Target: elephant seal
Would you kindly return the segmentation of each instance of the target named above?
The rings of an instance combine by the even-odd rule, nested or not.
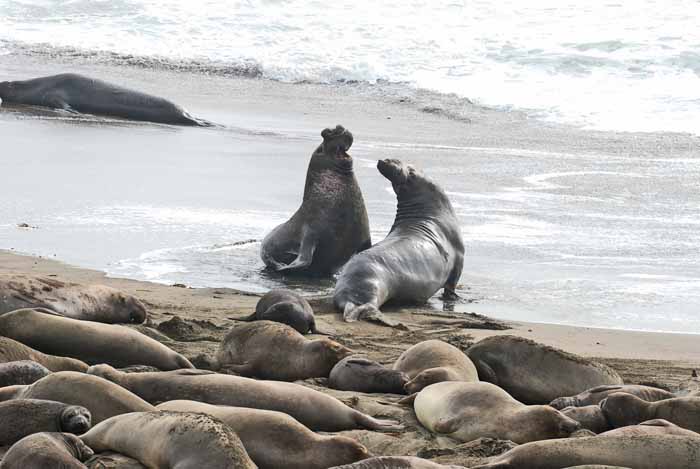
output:
[[[84,286],[72,283],[66,283],[51,278],[12,274],[0,274],[0,314],[26,308],[46,308],[69,318],[107,323],[125,323],[140,324],[146,320],[147,314],[145,306],[136,298],[113,288],[101,285],[94,285]]]
[[[22,361],[33,361],[45,367],[53,372],[60,371],[79,371],[83,372],[88,369],[88,365],[82,361],[66,357],[48,355],[33,349],[19,342],[9,338],[0,336],[0,363],[8,363]]]
[[[150,365],[162,370],[169,370],[194,367],[186,358],[153,339],[137,331],[124,326],[77,320],[35,309],[22,309],[0,316],[0,334],[6,336],[47,353],[69,356],[91,363],[107,363],[120,367],[135,365]]]
[[[385,321],[378,309],[388,301],[403,303],[424,302],[443,287],[445,298],[456,298],[455,290],[463,269],[464,249],[459,223],[450,201],[442,189],[411,166],[394,159],[378,161],[377,167],[380,173],[391,182],[398,201],[397,211],[394,223],[387,237],[379,243],[353,257],[343,269],[338,279],[333,297],[336,308],[343,313],[344,319],[349,322],[364,318],[372,319],[381,322]]]
[[[87,374],[74,372],[57,372],[41,379],[31,385],[23,386],[12,386],[0,389],[0,401],[6,401],[10,399],[38,399],[54,401],[86,408],[91,413],[93,423],[98,423],[112,416],[130,412],[155,410],[154,407],[135,395],[112,382],[105,379]]]
[[[470,347],[466,352],[476,366],[480,379],[500,386],[516,399],[527,404],[546,404],[561,396],[572,396],[599,385],[619,385],[624,383],[617,372],[607,366],[549,346],[521,337],[510,335],[500,335],[485,338]]]
[[[334,389],[370,393],[384,393],[405,394],[405,386],[409,379],[405,373],[385,367],[378,363],[361,356],[351,355],[338,362],[330,372],[328,386]]]
[[[640,469],[696,469],[700,463],[700,439],[673,435],[646,435],[642,436],[627,436],[609,437],[599,436],[538,441],[520,445],[500,455],[490,459],[489,463],[473,467],[472,469],[559,469],[585,465],[606,465],[617,467]]]
[[[331,468],[332,469],[467,469],[461,466],[455,466],[451,465],[447,466],[438,464],[422,458],[413,457],[383,456],[368,459],[352,464],[344,465]]]
[[[29,360],[16,361],[4,363],[0,363],[0,387],[15,385],[25,385],[30,384],[48,375],[52,372],[39,363]]]
[[[548,406],[527,406],[515,400],[500,388],[490,383],[479,382],[474,383],[449,381],[433,384],[420,391],[415,399],[414,408],[417,418],[421,424],[433,433],[445,434],[462,442],[467,442],[482,437],[513,441],[518,444],[547,439],[567,437],[580,428],[580,424]]]
[[[592,388],[577,395],[568,397],[559,397],[548,404],[560,410],[566,407],[580,407],[584,406],[597,405],[610,394],[620,392],[634,395],[648,402],[652,402],[677,397],[672,393],[662,389],[649,386],[639,385],[605,385]]]
[[[228,427],[218,420],[203,414],[157,411],[151,412],[137,412],[113,417],[98,424],[80,438],[96,452],[114,451],[135,459],[150,468],[197,469],[209,468],[226,469],[257,469],[246,452],[238,436]]]
[[[637,425],[632,425],[610,430],[600,434],[599,436],[629,436],[652,435],[676,435],[700,438],[700,433],[682,428],[664,419],[655,419],[643,422]]]
[[[74,434],[42,432],[27,436],[13,445],[5,455],[0,464],[0,469],[46,469],[50,468],[63,469],[83,469],[87,467],[80,461],[85,461],[93,455],[93,451]]]
[[[0,99],[7,104],[18,104],[45,107],[73,112],[110,116],[139,121],[192,126],[212,126],[209,122],[195,118],[179,106],[165,99],[116,85],[100,80],[73,73],[65,73],[21,81],[10,81],[0,82]]]
[[[230,370],[240,375],[283,381],[292,381],[320,377],[327,377],[337,362],[353,352],[340,344],[327,338],[309,340],[289,326],[274,321],[256,321],[234,327],[225,337],[220,345],[216,357],[216,363],[223,369]]]
[[[366,448],[351,438],[335,435],[321,435],[313,432],[293,418],[281,412],[228,406],[216,406],[192,401],[178,400],[160,404],[157,408],[163,411],[201,413],[212,416],[227,425],[237,434],[250,457],[260,469],[274,469],[283,467],[287,469],[326,469],[333,466],[350,463],[367,458],[369,454]]]
[[[148,469],[138,461],[127,456],[114,452],[101,452],[103,453],[96,454],[84,463],[88,469]]]
[[[631,394],[615,393],[610,395],[599,404],[611,425],[615,428],[638,424],[645,421],[656,419],[663,419],[683,428],[696,432],[700,432],[700,397],[680,397],[653,402],[647,402]]]
[[[564,469],[632,469],[619,466],[600,465],[596,464],[594,465],[590,465],[586,464],[588,465],[572,466]]]
[[[393,431],[402,428],[391,421],[375,419],[347,406],[334,397],[297,384],[277,381],[260,381],[248,378],[215,373],[203,370],[183,370],[164,372],[125,374],[106,365],[97,365],[90,368],[88,373],[103,377],[127,389],[149,402],[156,404],[173,400],[191,400],[216,405],[225,405],[278,411],[288,414],[312,430],[331,432],[361,428],[376,430]]]
[[[269,269],[286,274],[300,274],[316,276],[331,276],[354,254],[368,248],[371,244],[368,218],[361,190],[353,172],[353,159],[347,152],[353,142],[353,135],[339,124],[335,129],[325,128],[321,134],[323,141],[312,155],[307,172],[302,204],[290,220],[274,228],[262,241],[261,258]]]
[[[90,428],[91,422],[91,414],[85,407],[68,405],[61,402],[31,399],[14,399],[9,401],[0,402],[0,446],[11,445],[28,435],[41,432],[62,432],[76,434],[82,434]]]
[[[592,431],[594,433],[599,434],[607,431],[612,428],[606,418],[601,408],[597,405],[588,405],[590,406],[576,407],[567,407],[559,411],[570,418],[580,423],[582,428]]]
[[[317,329],[313,310],[307,300],[293,291],[284,289],[276,289],[270,291],[261,298],[257,304],[255,312],[249,316],[236,319],[240,321],[249,321],[264,320],[273,321],[288,325],[301,334],[306,333],[329,335]]]
[[[477,370],[471,360],[460,349],[440,340],[427,340],[414,345],[402,353],[393,365],[393,369],[406,373],[411,380],[405,386],[406,391],[410,394],[418,392],[430,384],[447,381],[457,381],[474,382],[479,381]]]

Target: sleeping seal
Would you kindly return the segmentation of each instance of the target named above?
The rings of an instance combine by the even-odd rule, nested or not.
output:
[[[48,375],[52,372],[39,363],[29,360],[23,360],[4,363],[0,363],[0,388],[6,386],[31,384],[36,381]]]
[[[71,358],[58,356],[48,355],[33,349],[19,342],[6,337],[0,336],[0,363],[8,363],[20,361],[32,361],[44,366],[52,372],[61,371],[80,371],[84,372],[88,369],[88,365],[82,361]],[[30,384],[28,383],[14,383],[17,384]]]
[[[50,468],[63,469],[83,469],[87,467],[80,461],[85,461],[93,455],[93,451],[74,434],[42,432],[27,436],[13,445],[5,455],[0,464],[0,469],[46,469]]]
[[[261,298],[257,304],[255,311],[252,315],[245,317],[235,319],[241,321],[249,321],[264,320],[273,321],[285,324],[293,328],[302,335],[307,333],[328,335],[316,329],[314,313],[308,301],[300,295],[290,290],[282,289],[276,289],[270,291]]]
[[[652,402],[645,401],[631,394],[615,393],[610,395],[599,404],[611,425],[615,428],[638,424],[645,421],[656,419],[663,419],[683,428],[696,432],[700,432],[700,397],[681,397]]]
[[[90,428],[91,422],[91,414],[87,409],[81,406],[69,405],[61,402],[33,399],[14,399],[8,401],[0,402],[0,446],[11,445],[29,435],[41,432],[62,432],[76,434],[82,434]]]
[[[388,368],[363,356],[351,355],[338,362],[330,372],[328,386],[334,389],[370,393],[384,393],[405,394],[405,386],[409,379],[405,373]]]
[[[413,457],[383,456],[368,459],[352,464],[344,465],[331,468],[332,469],[467,469],[461,466],[455,466],[451,465],[447,466],[438,464],[422,458]]]
[[[685,429],[663,419],[654,419],[635,425],[626,426],[601,433],[599,436],[628,436],[651,435],[679,435],[700,438],[700,433]]]
[[[550,405],[558,409],[562,409],[566,407],[580,407],[593,405],[597,405],[610,394],[620,392],[634,395],[648,402],[652,402],[677,397],[672,393],[662,389],[649,386],[639,385],[603,385],[588,390],[574,396],[566,397],[560,397],[552,401]]]

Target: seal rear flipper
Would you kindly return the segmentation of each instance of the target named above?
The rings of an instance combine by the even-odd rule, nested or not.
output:
[[[236,321],[248,322],[255,321],[257,313],[255,312],[250,315],[241,317],[230,317],[229,319]]]
[[[405,427],[398,422],[393,420],[377,419],[356,410],[355,417],[355,421],[358,426],[370,430],[392,432],[397,432],[403,430]]]

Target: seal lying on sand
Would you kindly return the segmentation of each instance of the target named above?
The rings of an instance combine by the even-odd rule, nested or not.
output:
[[[634,395],[648,402],[652,402],[677,397],[672,393],[662,389],[649,386],[639,385],[603,385],[585,391],[575,396],[565,397],[560,397],[552,401],[550,405],[558,409],[562,409],[569,406],[578,407],[596,405],[612,393],[621,392]]]
[[[219,366],[240,375],[283,381],[292,381],[318,377],[327,377],[337,362],[353,352],[342,345],[327,338],[309,340],[289,326],[271,321],[257,321],[234,327],[226,336],[220,345],[216,358]]]
[[[438,464],[418,457],[407,457],[386,456],[382,457],[376,457],[355,463],[331,468],[332,469],[465,469],[464,467],[451,465],[447,466]]]
[[[308,301],[300,295],[292,291],[284,289],[275,289],[264,295],[257,304],[255,312],[251,315],[246,317],[235,319],[239,321],[249,321],[264,320],[273,321],[285,324],[293,328],[302,335],[307,333],[328,335],[316,329],[314,313]]]
[[[250,457],[260,469],[274,469],[283,467],[287,469],[325,469],[337,465],[350,463],[369,457],[367,449],[353,439],[342,436],[316,434],[290,416],[280,412],[229,406],[217,406],[191,401],[180,400],[167,402],[156,407],[160,410],[175,412],[190,412],[207,414],[221,421],[228,426],[237,434]]]
[[[612,428],[606,418],[601,408],[597,405],[588,405],[590,406],[576,407],[567,407],[561,410],[561,413],[581,424],[582,428],[589,430],[597,434],[604,432]]]
[[[440,340],[427,340],[414,345],[402,353],[393,365],[393,369],[406,373],[411,380],[405,386],[406,391],[410,394],[417,392],[431,384],[446,381],[456,381],[475,382],[479,380],[477,370],[469,358],[460,349]]]
[[[370,393],[384,393],[405,394],[405,384],[409,381],[408,376],[401,371],[390,369],[376,362],[361,356],[353,355],[345,358],[336,364],[330,372],[328,386],[334,389]]]
[[[368,218],[362,194],[353,171],[353,160],[347,152],[353,142],[353,135],[339,124],[335,129],[324,129],[321,134],[323,142],[312,155],[308,168],[302,204],[290,220],[272,230],[262,241],[261,258],[268,268],[279,272],[323,276],[329,276],[338,270],[353,254],[368,248],[371,244]]]
[[[115,451],[135,459],[150,468],[197,469],[211,468],[224,469],[256,469],[255,465],[249,457],[237,435],[228,427],[221,422],[209,416],[201,414],[159,411],[155,412],[139,412],[113,417],[97,425],[80,438],[95,451]]]
[[[86,363],[72,358],[48,355],[33,349],[21,343],[6,337],[0,336],[0,363],[7,363],[30,360],[39,364],[54,372],[59,371],[86,371],[88,367]]]
[[[90,428],[91,422],[91,414],[86,408],[79,406],[73,406],[61,402],[31,399],[14,399],[0,403],[0,446],[11,445],[28,435],[41,432],[61,432],[77,434],[82,434]]]
[[[520,337],[511,335],[500,335],[482,339],[467,350],[467,354],[476,366],[480,380],[494,383],[505,390],[516,399],[527,404],[546,404],[561,396],[571,396],[600,385],[623,385],[622,379],[617,372],[605,365],[585,359],[576,355]]]
[[[210,123],[193,117],[180,107],[168,100],[119,86],[100,80],[73,73],[66,73],[57,75],[43,77],[22,81],[10,81],[0,82],[0,98],[6,105],[10,103],[46,107],[74,112],[117,117],[133,120],[169,124],[200,126],[210,126]]]
[[[643,422],[637,425],[632,425],[610,430],[600,434],[599,436],[629,436],[652,435],[676,435],[700,438],[700,433],[682,428],[664,419],[655,419]]]
[[[343,313],[345,321],[353,321],[363,318],[386,322],[379,311],[380,306],[389,301],[406,303],[424,302],[443,287],[445,297],[456,297],[455,290],[463,269],[464,247],[458,221],[449,199],[443,190],[412,167],[394,159],[378,161],[377,167],[381,174],[391,182],[398,201],[397,213],[393,226],[385,239],[371,248],[353,257],[342,270],[334,292],[334,305]]]
[[[43,432],[27,436],[13,445],[5,455],[0,464],[0,469],[46,469],[50,468],[71,469],[85,469],[85,465],[81,463],[93,456],[93,451],[75,435],[64,433],[55,433]]]
[[[610,395],[599,404],[609,422],[615,428],[638,424],[645,421],[656,419],[663,419],[683,428],[696,432],[700,432],[700,397],[681,397],[652,402],[645,401],[631,394],[615,393]]]
[[[173,400],[190,400],[217,405],[225,405],[278,411],[288,414],[312,430],[331,432],[361,428],[376,430],[392,431],[402,428],[391,421],[375,419],[347,406],[335,398],[315,390],[293,383],[270,381],[258,381],[253,379],[214,373],[202,370],[181,370],[169,372],[136,373],[128,374],[120,372],[106,365],[97,365],[90,368],[88,373],[103,377],[129,390],[149,402],[156,404]]]
[[[124,326],[77,320],[50,313],[44,310],[30,309],[22,309],[0,316],[0,334],[21,342],[44,352],[77,358],[90,363],[107,363],[120,367],[135,365],[150,365],[162,370],[169,370],[194,367],[186,358],[153,339],[137,331]]]
[[[30,384],[48,375],[52,372],[40,364],[30,360],[24,360],[5,363],[0,363],[0,387],[15,385],[25,385]]]

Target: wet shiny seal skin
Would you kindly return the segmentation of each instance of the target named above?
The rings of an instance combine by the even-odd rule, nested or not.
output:
[[[48,375],[52,372],[39,363],[29,360],[22,360],[3,363],[0,363],[0,388],[6,386],[31,384],[36,381]]]
[[[521,337],[510,335],[499,335],[483,339],[472,346],[466,352],[478,370],[479,379],[498,385],[519,401],[528,404],[547,404],[559,397],[575,395],[599,385],[623,385],[622,379],[618,373],[606,365]]]
[[[561,413],[581,424],[582,428],[589,430],[597,434],[604,432],[612,428],[606,418],[601,408],[597,405],[588,405],[590,406],[576,407],[567,407],[561,410]]]
[[[384,456],[367,459],[356,463],[330,468],[333,469],[467,469],[461,466],[447,465],[441,465],[421,458],[415,457]]]
[[[276,289],[270,291],[262,297],[256,306],[256,310],[251,316],[236,319],[240,321],[249,321],[264,320],[273,321],[285,324],[293,328],[301,334],[326,334],[317,330],[313,311],[307,300],[300,295],[290,290],[282,289]]]
[[[641,424],[627,426],[607,431],[599,436],[630,436],[653,435],[676,435],[700,438],[700,433],[682,428],[664,419],[656,419],[639,423]]]
[[[605,385],[592,388],[574,396],[564,397],[560,397],[552,401],[550,405],[558,409],[562,409],[569,406],[578,407],[600,404],[599,403],[612,393],[621,392],[634,395],[648,402],[653,402],[665,399],[676,397],[673,393],[662,389],[643,385]]]
[[[90,368],[88,373],[103,377],[129,390],[145,400],[154,404],[175,400],[190,400],[217,405],[225,405],[278,411],[288,414],[312,430],[330,432],[362,428],[373,430],[394,431],[403,428],[392,421],[376,419],[349,407],[333,397],[298,384],[275,381],[260,381],[248,378],[215,373],[203,370],[182,370],[167,372],[136,373],[128,374],[120,372],[106,365],[97,365]]]
[[[519,444],[540,440],[567,437],[580,428],[580,424],[549,406],[535,405],[527,406],[515,400],[499,387],[489,383],[471,383],[450,381],[430,385],[418,393],[414,402],[414,408],[418,421],[433,433],[444,434],[461,441],[466,442],[483,437],[512,441]]]
[[[72,434],[41,432],[26,437],[14,444],[5,455],[0,464],[0,469],[84,469],[87,467],[80,461],[85,461],[93,456],[93,451],[76,436]]]
[[[76,434],[82,434],[91,427],[91,414],[86,408],[54,401],[31,399],[14,399],[8,401],[0,402],[0,446],[10,445],[31,434],[42,432],[62,432]]]
[[[85,362],[71,358],[58,356],[48,355],[33,349],[19,342],[9,338],[0,336],[0,363],[9,364],[13,362],[26,361],[30,361],[35,362],[45,367],[52,372],[61,371],[86,371],[88,366]]]
[[[165,99],[116,85],[97,79],[73,73],[60,74],[21,81],[10,81],[0,82],[0,98],[4,104],[18,104],[45,107],[72,112],[118,117],[131,120],[180,125],[197,126],[210,126],[211,123],[193,117],[179,106]]]
[[[363,356],[353,355],[343,359],[334,366],[329,375],[329,387],[340,390],[370,393],[384,393],[405,394],[405,386],[409,379],[405,373],[384,366]]]
[[[316,434],[290,416],[280,412],[229,406],[217,406],[191,401],[180,400],[167,402],[159,405],[157,409],[166,411],[203,413],[220,420],[227,425],[237,434],[250,457],[260,469],[325,469],[332,466],[354,462],[369,457],[367,449],[353,439],[342,436]]]
[[[113,451],[133,458],[150,468],[195,469],[215,468],[220,469],[255,469],[256,465],[251,460],[236,433],[220,421],[204,414],[157,411],[153,412],[138,412],[117,416],[101,422],[80,438],[96,452]]]
[[[108,363],[118,367],[126,367],[132,365],[150,365],[162,370],[171,370],[185,368],[193,368],[192,364],[183,356],[144,334],[125,326],[72,319],[38,309],[22,309],[0,316],[0,334],[11,338],[46,353],[68,356],[90,363]]]
[[[339,124],[335,129],[326,128],[321,133],[323,141],[312,155],[307,172],[302,204],[291,219],[275,228],[262,240],[261,257],[268,269],[286,274],[298,274],[310,276],[331,276],[356,253],[368,248],[371,244],[368,218],[361,190],[354,174],[352,157],[347,153],[353,142],[353,135]]]
[[[327,338],[309,340],[288,325],[270,321],[256,321],[251,323],[235,326],[223,339],[216,356],[216,362],[221,369],[231,371],[238,375],[283,381],[292,381],[318,377],[327,377],[335,364],[353,352],[340,344]]]
[[[343,313],[345,320],[350,322],[365,318],[389,325],[395,325],[379,312],[379,308],[387,302],[402,303],[423,303],[443,287],[445,298],[456,298],[455,290],[463,269],[464,247],[458,221],[448,197],[441,188],[410,165],[404,165],[400,160],[388,159],[377,162],[377,167],[380,173],[391,182],[398,201],[397,213],[392,228],[384,240],[350,259],[339,276],[333,296],[335,307]]]
[[[469,358],[459,349],[441,340],[427,340],[414,345],[402,353],[393,365],[393,369],[406,373],[410,379],[405,388],[407,393],[412,394],[421,390],[431,384],[446,381],[456,381],[475,382],[479,381],[476,368]]]
[[[645,421],[657,419],[664,419],[680,427],[696,432],[700,432],[700,397],[680,397],[653,402],[647,402],[631,394],[615,393],[610,395],[599,404],[611,425],[616,428],[625,426],[638,424]]]

